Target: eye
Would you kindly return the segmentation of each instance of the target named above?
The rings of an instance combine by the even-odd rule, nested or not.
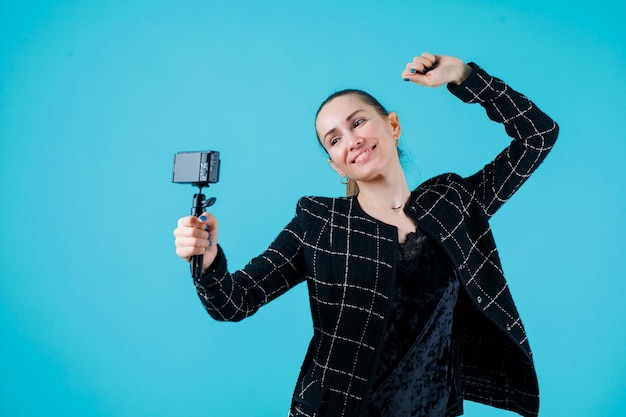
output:
[[[339,138],[337,137],[333,137],[329,142],[330,145],[333,146],[339,141]]]
[[[357,119],[353,122],[353,127],[355,128],[361,125],[365,122],[365,119],[361,118]]]

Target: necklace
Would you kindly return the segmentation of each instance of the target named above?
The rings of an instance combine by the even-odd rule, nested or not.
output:
[[[366,199],[363,199],[360,193],[357,198],[362,207],[367,207],[369,206],[371,210],[378,211],[385,211],[391,209],[394,213],[398,213],[406,206],[406,202],[408,199],[403,203],[397,206],[390,206],[385,204],[371,203]]]

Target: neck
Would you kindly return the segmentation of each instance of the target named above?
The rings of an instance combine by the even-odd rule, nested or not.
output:
[[[359,188],[358,200],[361,206],[373,209],[390,210],[401,212],[410,196],[410,191],[404,173],[401,169],[394,175],[386,176],[375,180],[363,182],[358,182]]]

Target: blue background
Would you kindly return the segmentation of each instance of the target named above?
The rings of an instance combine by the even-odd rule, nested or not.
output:
[[[215,148],[222,153],[221,181],[206,192],[219,198],[213,210],[220,220],[220,242],[227,252],[231,268],[239,268],[266,247],[291,217],[300,195],[342,195],[343,189],[316,142],[312,120],[318,105],[331,91],[348,87],[365,88],[398,114],[403,122],[403,143],[411,157],[406,169],[412,185],[447,170],[467,175],[482,167],[508,143],[500,127],[488,121],[480,107],[461,104],[443,88],[432,90],[403,82],[399,76],[406,63],[424,50],[474,61],[527,95],[562,125],[559,143],[538,172],[494,218],[493,227],[507,276],[528,331],[538,370],[544,416],[623,416],[626,412],[626,281],[623,270],[626,202],[624,113],[626,92],[626,35],[619,1],[572,2],[560,1],[318,1],[307,3],[287,1],[0,1],[0,416],[284,416],[311,331],[305,285],[298,287],[241,323],[217,323],[206,315],[194,291],[186,264],[175,256],[172,234],[177,218],[189,213],[193,188],[170,183],[174,152]],[[504,416],[513,414],[466,402],[466,416]]]

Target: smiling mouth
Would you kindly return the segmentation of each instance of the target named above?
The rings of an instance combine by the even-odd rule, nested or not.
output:
[[[370,148],[358,154],[356,158],[351,162],[353,163],[358,163],[365,159],[373,151],[376,146],[375,145]]]

